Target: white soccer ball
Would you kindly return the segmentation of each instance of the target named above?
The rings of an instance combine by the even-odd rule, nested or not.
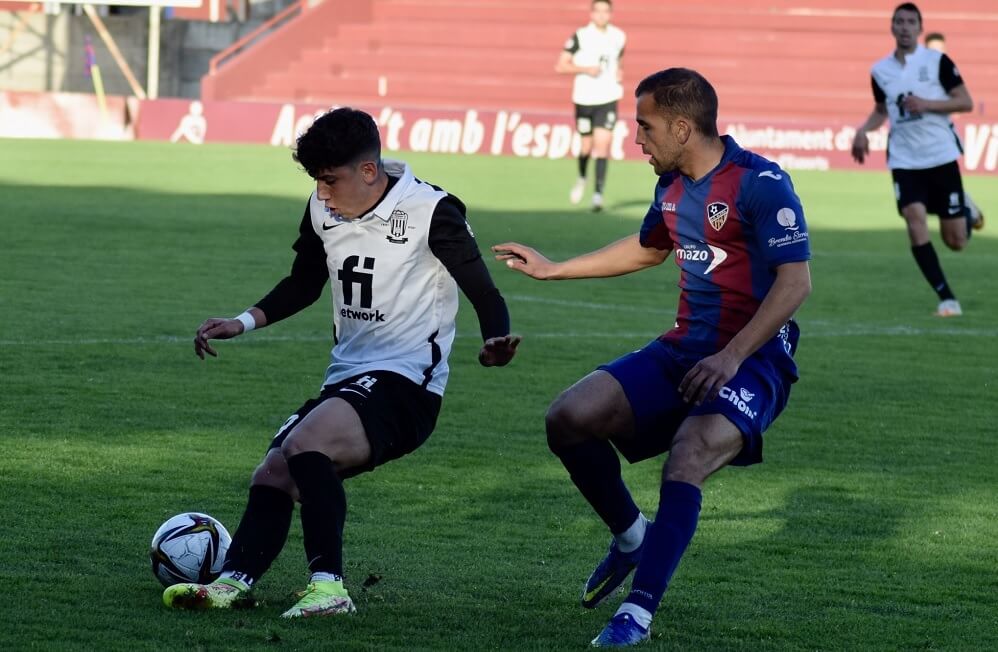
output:
[[[231,541],[229,533],[219,521],[206,514],[191,512],[173,516],[161,525],[153,536],[150,553],[153,573],[165,587],[184,582],[209,583],[219,576]]]

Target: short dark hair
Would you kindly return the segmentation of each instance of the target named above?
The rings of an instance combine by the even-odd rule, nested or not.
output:
[[[924,38],[925,42],[934,41],[940,41],[945,42],[945,38],[943,34],[939,32],[932,32],[927,34]]]
[[[591,5],[591,7],[598,3],[602,3],[600,2],[607,4],[612,10],[612,1],[610,0],[592,0]]]
[[[694,123],[698,131],[705,136],[713,137],[718,135],[717,125],[718,101],[716,91],[704,76],[693,70],[685,68],[670,68],[649,75],[640,82],[635,91],[635,97],[651,92],[656,103],[661,110],[667,113],[688,118]]]
[[[324,170],[340,166],[356,164],[364,160],[380,161],[381,143],[378,127],[373,118],[365,112],[348,107],[342,107],[330,111],[317,118],[312,124],[297,140],[293,159],[300,164],[311,177],[315,178]]]
[[[905,2],[898,5],[892,14],[892,23],[899,11],[910,11],[916,13],[920,26],[922,23],[922,15],[918,7],[912,2]]]

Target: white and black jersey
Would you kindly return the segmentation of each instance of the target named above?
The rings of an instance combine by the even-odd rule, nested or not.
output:
[[[324,386],[373,370],[393,371],[436,394],[443,394],[449,372],[448,357],[454,340],[459,286],[473,304],[479,317],[483,339],[509,333],[508,311],[488,272],[466,220],[464,204],[439,188],[415,178],[405,162],[384,161],[390,184],[379,203],[359,219],[345,220],[331,214],[313,191],[293,247],[297,253],[291,273],[255,306],[264,312],[270,324],[293,314],[318,299],[327,278],[331,281],[334,312],[335,341]]]
[[[965,83],[953,62],[946,54],[919,45],[914,52],[906,57],[904,65],[892,54],[875,63],[872,69],[872,88],[875,102],[885,104],[890,121],[887,164],[890,169],[928,169],[955,161],[962,153],[959,141],[948,115],[930,112],[913,114],[904,111],[903,102],[905,97],[911,95],[930,100],[946,100],[953,89]]]
[[[572,97],[573,103],[580,105],[600,105],[618,101],[623,95],[623,88],[617,79],[620,62],[624,52],[626,37],[623,31],[612,25],[607,25],[605,29],[600,29],[591,23],[577,30],[566,42],[564,50],[573,55],[572,62],[578,66],[599,66],[601,72],[596,76],[585,74],[575,74]]]

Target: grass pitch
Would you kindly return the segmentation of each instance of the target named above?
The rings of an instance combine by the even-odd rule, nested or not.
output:
[[[5,454],[0,457],[0,587],[3,649],[242,650],[355,649],[582,649],[612,614],[620,597],[591,613],[577,606],[582,583],[605,549],[607,534],[544,445],[543,412],[558,392],[597,365],[642,345],[670,326],[677,298],[675,264],[616,279],[538,283],[489,262],[524,342],[511,367],[485,370],[477,365],[478,327],[466,302],[461,313],[447,396],[436,433],[416,454],[347,483],[346,580],[360,611],[356,616],[290,624],[278,618],[307,580],[299,526],[258,592],[264,606],[249,613],[177,613],[164,608],[146,556],[150,537],[164,519],[183,510],[206,511],[236,529],[250,472],[287,416],[318,389],[331,344],[329,295],[295,318],[219,346],[220,359],[201,362],[192,353],[193,330],[206,316],[233,316],[262,296],[289,269],[296,229],[311,184],[282,148],[0,140],[0,422]],[[998,649],[998,491],[994,440],[998,379],[998,178],[970,178],[965,182],[994,222],[958,256],[935,244],[966,316],[944,321],[931,317],[936,301],[911,258],[886,171],[793,174],[811,227],[814,292],[798,317],[803,331],[798,358],[802,375],[786,411],[766,436],[765,465],[722,471],[707,483],[700,527],[655,620],[650,650]],[[572,162],[410,155],[416,173],[465,199],[481,247],[513,238],[561,259],[635,232],[652,193],[653,175],[642,163],[612,163],[605,212],[597,216],[566,205]],[[660,459],[624,469],[636,499],[650,517],[656,508]]]

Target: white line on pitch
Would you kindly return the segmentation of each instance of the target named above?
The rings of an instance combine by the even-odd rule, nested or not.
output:
[[[984,329],[945,327],[937,328],[921,328],[902,325],[893,326],[851,325],[836,328],[826,323],[816,327],[810,327],[806,323],[802,325],[802,339],[813,338],[830,338],[876,336],[895,336],[914,337],[938,335],[992,338],[998,337],[998,329]],[[134,345],[167,344],[192,345],[193,337],[185,336],[150,336],[152,337],[0,340],[0,347],[33,346]],[[660,334],[652,330],[638,332],[628,331],[577,331],[541,332],[519,331],[525,338],[550,339],[634,339],[650,341]],[[234,340],[233,344],[247,344],[271,342],[331,342],[331,337],[324,335],[271,335],[260,334]],[[469,334],[457,336],[462,339],[479,337]]]

